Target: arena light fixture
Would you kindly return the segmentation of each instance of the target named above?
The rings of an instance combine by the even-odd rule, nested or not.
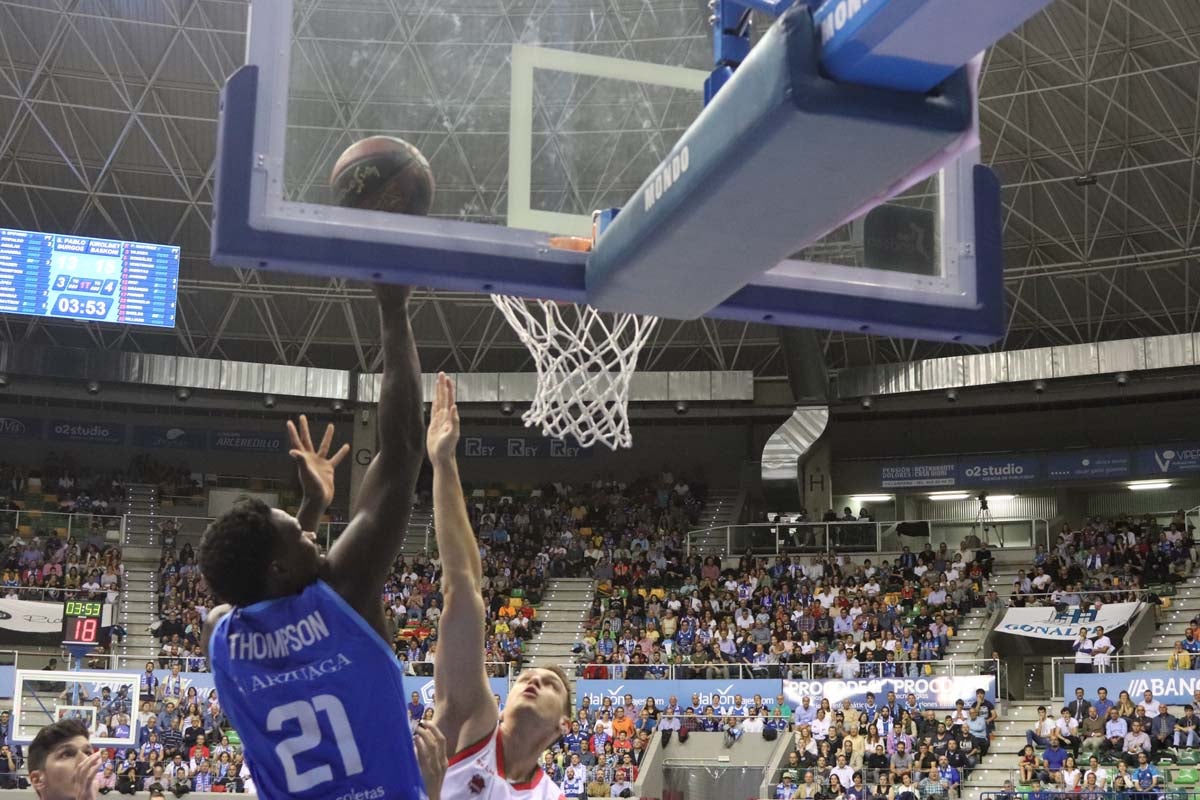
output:
[[[1144,480],[1127,483],[1127,488],[1134,491],[1158,490],[1170,488],[1173,484],[1169,481],[1157,480]]]
[[[971,496],[966,492],[949,491],[947,492],[937,492],[929,494],[928,499],[936,501],[941,501],[964,500]]]
[[[1015,499],[1016,495],[989,495],[989,500],[994,501],[1010,501]]]
[[[884,494],[866,494],[864,495],[851,496],[851,500],[855,503],[891,502],[894,498],[894,495]]]

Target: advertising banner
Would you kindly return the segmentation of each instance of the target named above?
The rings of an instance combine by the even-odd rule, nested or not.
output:
[[[209,435],[211,449],[218,450],[270,454],[283,452],[287,449],[285,445],[285,435],[278,433],[255,431],[211,431]]]
[[[43,431],[43,423],[41,419],[21,417],[0,417],[0,438],[30,438],[41,439]]]
[[[464,436],[460,441],[458,447],[458,457],[473,458],[491,458],[572,459],[587,458],[592,455],[591,450],[568,441],[532,436]]]
[[[1192,443],[1146,448],[1141,448],[1135,451],[1135,467],[1139,475],[1152,476],[1178,475],[1200,473],[1200,443]]]
[[[640,708],[648,697],[653,697],[660,708],[667,705],[669,697],[674,696],[682,706],[690,706],[692,695],[697,693],[701,707],[711,705],[717,708],[733,704],[735,696],[740,695],[746,702],[760,694],[767,706],[774,706],[776,696],[782,693],[781,680],[764,679],[730,680],[625,680],[576,680],[576,707],[581,706],[583,697],[590,697],[593,706],[600,705],[604,697],[609,697],[614,704],[622,703],[626,694],[632,695],[634,705]]]
[[[1134,671],[1136,672],[1079,674],[1069,673],[1065,675],[1065,696],[1072,699],[1076,688],[1083,688],[1085,698],[1094,701],[1098,696],[1097,689],[1103,687],[1107,689],[1109,697],[1115,700],[1122,691],[1127,691],[1135,704],[1142,703],[1144,691],[1150,691],[1155,702],[1175,706],[1195,703],[1195,691],[1200,690],[1200,672],[1192,671]]]
[[[101,444],[122,444],[125,440],[125,425],[117,423],[77,421],[69,420],[52,420],[49,425],[49,440],[80,443]]]
[[[900,462],[881,465],[880,488],[940,487],[954,487],[957,481],[957,462],[945,460],[943,461]]]
[[[1023,455],[1006,455],[1004,456],[987,456],[963,457],[959,462],[959,470],[960,484],[967,487],[1006,486],[1033,482],[1042,478],[1041,460],[1039,456]]]
[[[1046,456],[1046,476],[1053,479],[1082,479],[1121,478],[1128,477],[1132,473],[1131,455],[1129,450],[1100,450],[1096,451],[1077,451],[1053,453]]]
[[[430,677],[403,676],[404,695],[403,702],[406,706],[410,701],[411,694],[415,691],[419,694],[422,704],[428,707],[433,705],[435,693],[434,679]],[[490,677],[488,680],[492,693],[499,696],[501,709],[506,701],[509,688],[508,679]]]
[[[1129,623],[1140,607],[1138,602],[1108,604],[1085,611],[1078,607],[1069,607],[1062,613],[1051,607],[1009,608],[996,628],[996,632],[1019,636],[1070,642],[1078,638],[1080,629],[1085,627],[1091,630],[1100,625],[1108,632],[1121,628]]]
[[[865,707],[867,692],[873,693],[881,705],[889,691],[894,691],[898,699],[906,698],[909,693],[916,695],[919,708],[952,709],[960,698],[969,704],[975,700],[977,689],[983,689],[989,702],[996,702],[996,677],[989,675],[971,676],[932,676],[917,678],[889,678],[846,680],[783,680],[783,693],[788,703],[796,707],[806,695],[812,698],[815,706],[823,697],[836,706],[849,697],[852,706],[859,709]]]
[[[133,444],[138,447],[172,449],[205,450],[207,442],[207,434],[204,430],[164,426],[135,426],[133,430]]]

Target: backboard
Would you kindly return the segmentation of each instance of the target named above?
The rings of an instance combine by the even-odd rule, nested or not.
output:
[[[114,671],[73,671],[16,669],[15,676],[11,741],[16,744],[29,744],[42,727],[64,719],[76,719],[88,726],[92,744],[101,747],[129,748],[137,744],[139,674]],[[101,732],[99,725],[109,723],[110,727]]]
[[[247,64],[229,83],[223,96],[213,253],[214,263],[428,285],[437,288],[587,302],[589,254],[553,249],[549,236],[591,236],[593,210],[624,206],[639,193],[704,109],[703,88],[713,62],[711,14],[704,0],[512,0],[500,4],[479,0],[252,0]],[[829,233],[701,312],[711,317],[982,343],[1001,334],[1002,306],[998,186],[989,171],[978,167],[978,150],[967,147],[963,156],[884,205],[829,229]],[[328,173],[340,153],[357,140],[381,133],[415,143],[431,163],[437,186],[430,218],[407,217],[332,207]],[[793,201],[819,206],[830,186],[797,184]],[[790,220],[766,202],[760,212],[786,231]],[[779,159],[804,159],[805,145],[799,142]],[[688,273],[670,278],[686,288]]]

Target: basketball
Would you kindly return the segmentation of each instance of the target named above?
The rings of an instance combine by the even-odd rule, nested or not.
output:
[[[345,207],[415,215],[424,215],[428,213],[433,198],[435,183],[428,161],[414,145],[395,137],[373,136],[359,141],[347,148],[338,159],[330,175],[335,204]]]

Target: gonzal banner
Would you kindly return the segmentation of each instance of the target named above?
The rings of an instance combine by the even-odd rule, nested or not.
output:
[[[1070,642],[1077,639],[1081,628],[1086,627],[1090,632],[1098,626],[1102,626],[1106,633],[1121,628],[1130,622],[1141,606],[1138,602],[1105,604],[1099,608],[1091,608],[1085,611],[1078,607],[1070,607],[1061,612],[1053,607],[1036,607],[1010,608],[996,628],[997,632],[1011,635]]]

